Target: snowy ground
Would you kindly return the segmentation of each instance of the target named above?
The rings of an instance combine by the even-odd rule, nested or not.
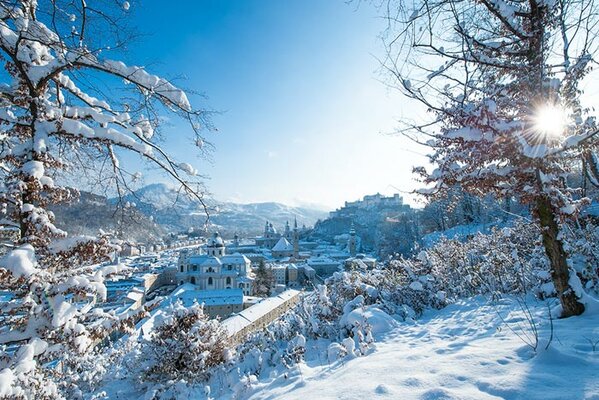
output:
[[[439,311],[429,311],[416,322],[400,324],[377,343],[376,351],[368,356],[338,361],[330,365],[326,360],[326,349],[308,348],[305,363],[286,377],[261,378],[241,397],[255,399],[424,399],[599,399],[599,314],[554,321],[554,338],[548,350],[544,350],[551,331],[547,304],[530,300],[528,302],[539,330],[540,343],[536,353],[517,336],[533,336],[523,310],[513,298],[491,304],[481,297],[457,303]],[[595,350],[590,341],[597,342]]]

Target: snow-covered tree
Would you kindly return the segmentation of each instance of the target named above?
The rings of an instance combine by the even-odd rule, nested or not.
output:
[[[209,375],[209,369],[225,362],[227,353],[226,332],[217,320],[209,318],[203,311],[202,306],[195,304],[188,308],[179,303],[175,303],[163,314],[167,316],[155,326],[151,339],[142,354],[147,357],[150,364],[146,372],[147,376],[153,379],[161,381],[176,380],[198,381],[205,380]]]
[[[598,128],[595,119],[581,102],[582,83],[595,61],[598,7],[595,2],[582,0],[421,0],[409,3],[397,2],[389,16],[390,26],[387,36],[388,54],[385,64],[404,94],[424,105],[434,117],[425,123],[408,123],[403,132],[419,142],[432,148],[429,160],[437,169],[415,168],[428,188],[421,193],[435,199],[456,185],[474,194],[494,193],[499,198],[516,198],[531,205],[542,230],[544,248],[550,261],[550,272],[561,303],[563,317],[580,314],[585,310],[577,277],[569,272],[566,252],[560,236],[560,222],[574,216],[587,201],[569,186],[566,179],[569,165],[596,149]]]
[[[105,259],[113,249],[106,237],[67,237],[67,233],[57,228],[48,206],[76,199],[78,192],[60,183],[80,179],[85,173],[96,168],[108,184],[112,184],[120,196],[129,182],[138,178],[138,174],[130,174],[119,161],[119,156],[127,152],[133,153],[157,167],[179,184],[182,190],[202,201],[201,186],[196,170],[189,164],[174,159],[160,146],[165,136],[157,134],[162,112],[171,112],[190,122],[194,143],[201,147],[203,142],[204,113],[193,109],[185,93],[166,79],[148,73],[143,67],[129,66],[111,58],[130,43],[125,24],[129,7],[118,1],[93,4],[87,2],[22,0],[18,1],[0,1],[0,54],[4,67],[0,89],[0,123],[1,225],[18,231],[21,237],[16,245],[0,262],[0,290],[11,294],[0,301],[1,322],[0,345],[4,346],[0,359],[0,371],[15,378],[4,387],[16,387],[20,374],[32,376],[35,360],[46,361],[56,360],[69,351],[82,352],[103,338],[113,325],[132,321],[130,314],[122,319],[105,313],[95,306],[107,296],[103,281],[115,268],[93,269],[88,265]],[[33,391],[25,396],[40,398]]]
[[[264,261],[265,260],[261,260],[257,269],[255,273],[256,276],[253,284],[254,286],[254,292],[256,296],[269,297],[275,284],[274,274],[271,267],[267,267]]]

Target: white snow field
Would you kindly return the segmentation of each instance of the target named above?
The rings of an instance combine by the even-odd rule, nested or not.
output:
[[[376,350],[367,356],[340,360],[328,365],[325,344],[320,348],[313,342],[308,342],[305,362],[285,376],[267,379],[262,377],[252,383],[239,397],[255,399],[358,399],[363,400],[386,399],[477,399],[599,399],[599,313],[593,310],[583,316],[553,321],[553,340],[545,351],[551,332],[548,303],[530,299],[526,300],[539,330],[539,344],[536,352],[523,341],[535,340],[522,305],[512,297],[493,303],[482,297],[457,302],[440,311],[429,311],[416,321],[399,323],[382,338],[377,339]]]

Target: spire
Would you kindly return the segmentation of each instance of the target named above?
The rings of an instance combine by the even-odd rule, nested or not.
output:
[[[290,228],[289,221],[286,221],[285,228],[285,235],[288,240],[290,237]]]
[[[350,235],[348,242],[348,249],[351,257],[355,257],[357,250],[357,241],[356,234],[353,222],[352,222],[349,233]]]
[[[294,217],[294,230],[297,230],[298,226],[297,221],[297,217]]]

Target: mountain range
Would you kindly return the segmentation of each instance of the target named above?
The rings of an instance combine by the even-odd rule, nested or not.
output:
[[[232,235],[236,233],[248,235],[258,234],[263,231],[265,222],[270,221],[276,228],[282,228],[286,222],[292,224],[295,218],[300,226],[304,224],[310,226],[320,219],[327,217],[328,212],[309,208],[288,206],[280,203],[270,202],[243,204],[228,202],[220,202],[213,199],[207,199],[206,203],[209,209],[208,230],[220,230],[223,235]],[[164,184],[151,184],[125,196],[124,200],[134,204],[136,209],[147,216],[152,216],[155,222],[167,230],[172,232],[203,228],[207,218],[203,208],[199,201],[192,199],[184,194],[175,190]]]
[[[326,218],[328,213],[321,210],[302,207],[293,207],[274,202],[242,204],[230,202],[219,202],[213,199],[206,200],[209,210],[208,220],[200,202],[163,184],[150,184],[123,197],[121,204],[127,204],[125,213],[117,212],[118,199],[105,197],[83,191],[78,202],[66,205],[55,206],[51,209],[55,213],[58,226],[73,234],[97,234],[99,230],[114,231],[122,230],[122,236],[141,242],[155,241],[169,233],[188,232],[193,231],[200,232],[207,226],[208,231],[218,231],[226,237],[230,237],[236,233],[245,236],[257,235],[263,231],[265,222],[270,222],[278,229],[282,229],[287,221],[292,225],[295,218],[299,225],[313,226],[317,220]],[[118,222],[122,217],[125,221],[122,225]]]

